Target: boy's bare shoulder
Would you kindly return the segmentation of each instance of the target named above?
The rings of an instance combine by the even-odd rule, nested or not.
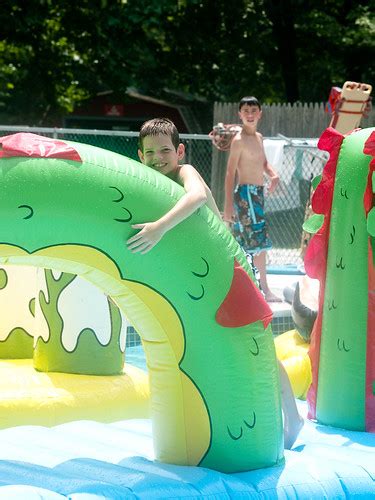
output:
[[[194,166],[193,166],[189,164],[181,164],[183,165],[179,165],[177,170],[176,171],[176,178],[177,178],[181,181],[183,181],[189,178],[196,177],[200,176],[197,170]]]
[[[179,179],[181,180],[181,184],[186,185],[186,183],[194,183],[197,185],[197,183],[204,185],[208,190],[208,186],[199,172],[195,167],[189,164],[185,164],[180,166],[179,175]]]
[[[196,173],[198,174],[198,173],[197,169],[193,166],[189,164],[183,164],[178,166],[178,173],[180,177],[184,177],[182,176],[192,174]]]
[[[183,165],[179,165],[179,169],[182,170],[196,170],[196,168],[190,164],[181,164]]]

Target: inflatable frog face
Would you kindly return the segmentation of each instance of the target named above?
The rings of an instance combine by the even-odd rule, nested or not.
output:
[[[114,153],[83,144],[55,141],[22,133],[23,148],[14,146],[15,136],[2,139],[4,157],[0,159],[4,195],[0,201],[1,262],[29,264],[78,274],[97,285],[119,305],[140,334],[145,349],[150,376],[155,448],[158,460],[174,463],[206,466],[227,472],[240,471],[272,465],[282,460],[282,426],[276,357],[270,327],[271,312],[254,282],[250,268],[240,248],[221,222],[205,207],[168,232],[152,251],[144,255],[128,252],[125,241],[133,234],[132,224],[155,220],[171,208],[183,193],[182,188],[167,178],[136,162]]]

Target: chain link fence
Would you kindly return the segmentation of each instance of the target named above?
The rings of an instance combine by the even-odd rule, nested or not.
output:
[[[268,268],[274,268],[283,271],[299,269],[303,267],[302,257],[303,245],[303,236],[302,227],[310,194],[310,183],[312,178],[321,173],[323,167],[327,157],[326,153],[317,149],[317,140],[311,139],[284,139],[282,160],[279,166],[280,184],[277,191],[271,196],[266,196],[265,208],[269,229],[269,233],[274,248],[267,253],[267,260]],[[18,132],[28,132],[64,140],[74,141],[89,144],[115,152],[137,160],[138,138],[138,132],[124,132],[78,129],[40,128],[21,126],[0,126],[0,135],[6,135]],[[186,152],[185,161],[195,166],[210,187],[211,185],[212,173],[215,166],[215,157],[212,143],[208,135],[199,135],[181,134],[181,141],[185,144]]]
[[[311,189],[311,180],[321,173],[328,158],[328,154],[317,149],[317,140],[292,139],[284,146],[281,168],[279,169],[280,183],[277,190],[270,196],[265,196],[265,210],[269,228],[269,233],[273,246],[267,256],[267,263],[269,267],[283,270],[294,269],[303,270],[303,257],[307,242],[302,226],[309,212]]]

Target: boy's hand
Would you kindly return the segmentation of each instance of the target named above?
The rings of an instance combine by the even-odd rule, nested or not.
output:
[[[232,206],[230,207],[226,207],[224,208],[223,219],[224,221],[229,223],[233,223],[235,216],[234,207]]]
[[[149,252],[161,239],[165,231],[162,230],[159,225],[154,222],[149,223],[135,224],[131,226],[134,229],[142,229],[138,233],[127,240],[127,246],[129,250],[133,253],[139,252],[142,254]]]
[[[275,190],[277,186],[279,183],[279,176],[275,176],[270,178],[270,184],[268,188],[269,195],[270,194],[272,194]]]

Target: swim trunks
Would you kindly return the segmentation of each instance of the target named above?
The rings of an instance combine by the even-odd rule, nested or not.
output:
[[[264,186],[248,184],[242,184],[237,186],[234,192],[234,206],[236,214],[236,220],[233,224],[232,229],[234,237],[246,253],[257,254],[265,250],[272,248],[272,244],[268,236],[267,227],[264,215]]]

